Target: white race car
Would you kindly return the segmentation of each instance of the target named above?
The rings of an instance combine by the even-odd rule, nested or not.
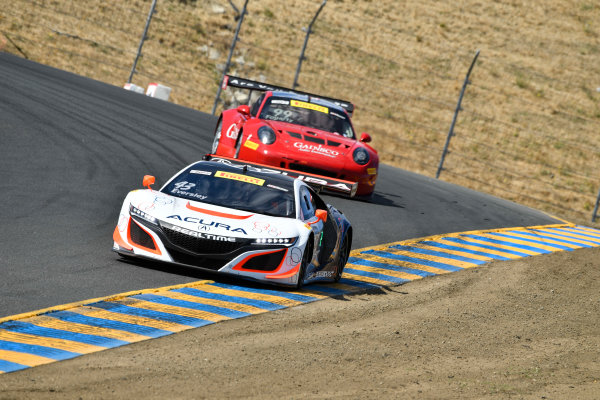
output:
[[[143,184],[147,189],[131,191],[125,198],[113,236],[113,250],[124,257],[156,260],[168,263],[191,266],[259,281],[298,288],[307,283],[318,281],[338,282],[349,256],[352,240],[352,227],[344,214],[324,202],[315,191],[300,179],[292,179],[275,171],[252,164],[236,165],[222,159],[217,161],[199,161],[188,166],[175,175],[158,192],[150,187],[156,181],[153,176],[145,176]]]

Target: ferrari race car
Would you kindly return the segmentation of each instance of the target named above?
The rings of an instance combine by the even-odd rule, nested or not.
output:
[[[250,164],[240,165],[223,158],[214,157],[189,165],[174,176],[158,191],[150,189],[156,178],[146,175],[142,184],[148,189],[131,191],[125,198],[113,236],[113,250],[125,257],[148,259],[196,267],[258,281],[299,288],[310,282],[321,281],[338,282],[349,256],[352,240],[352,227],[344,214],[324,202],[312,188],[300,180],[291,178],[277,171]]]
[[[356,195],[368,196],[373,193],[377,177],[379,161],[377,151],[367,144],[372,140],[365,132],[357,139],[350,117],[354,108],[351,103],[301,92],[231,76],[226,76],[223,85],[264,92],[252,106],[242,105],[237,108],[223,111],[217,123],[212,149],[214,155],[249,161],[300,172],[313,174],[357,183]]]

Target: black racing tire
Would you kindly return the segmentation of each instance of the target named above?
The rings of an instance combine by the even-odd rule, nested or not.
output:
[[[334,282],[339,282],[342,276],[343,270],[348,260],[351,248],[351,243],[349,237],[351,232],[348,232],[345,236],[341,246],[340,247],[339,255],[336,272],[334,278]]]
[[[212,146],[211,150],[211,154],[217,154],[217,151],[221,136],[222,132],[222,118],[219,118],[219,120],[216,127]]]
[[[308,240],[307,244],[304,251],[298,275],[298,280],[295,287],[296,289],[300,289],[303,287],[303,283],[306,273],[307,268],[312,258],[314,237],[311,235]]]

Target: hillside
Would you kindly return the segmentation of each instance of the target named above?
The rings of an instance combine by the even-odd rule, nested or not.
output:
[[[384,162],[434,177],[463,81],[477,49],[481,50],[462,104],[441,179],[522,203],[572,221],[599,227],[589,222],[600,185],[600,128],[600,62],[600,6],[591,1],[483,1],[467,0],[445,3],[431,0],[377,1],[328,0],[314,25],[299,77],[300,89],[350,100],[356,104],[355,127],[371,134]],[[0,46],[4,51],[119,86],[127,81],[152,2],[136,0],[128,2],[88,0],[13,0],[0,6]],[[171,101],[210,113],[237,22],[232,4],[241,9],[243,1],[158,1],[133,83],[145,87],[152,81],[173,87]],[[291,87],[307,26],[322,3],[316,0],[298,0],[288,5],[276,0],[249,0],[230,73]],[[230,100],[232,93],[224,93],[222,99]]]

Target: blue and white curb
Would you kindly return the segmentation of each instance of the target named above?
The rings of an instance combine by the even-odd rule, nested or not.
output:
[[[239,318],[308,303],[325,298],[403,284],[413,280],[479,266],[494,260],[508,260],[561,251],[600,246],[600,230],[569,224],[536,227],[500,229],[449,234],[405,241],[353,251],[339,283],[310,285],[300,291],[257,288],[207,281],[128,293],[66,305],[0,319],[0,374],[6,373],[162,336],[226,320]]]

